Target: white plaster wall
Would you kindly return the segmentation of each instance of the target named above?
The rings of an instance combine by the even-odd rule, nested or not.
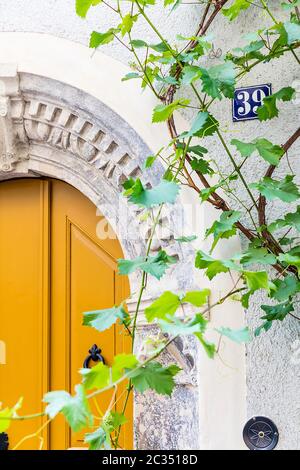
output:
[[[300,332],[300,323],[290,319],[283,324],[274,327],[270,333],[251,343],[247,349],[247,392],[248,416],[260,414],[264,414],[272,418],[279,427],[281,448],[300,448],[300,400],[299,396],[300,382],[300,367],[291,360],[292,347]],[[112,16],[106,12],[104,17],[101,8],[92,9],[86,22],[75,16],[73,0],[0,0],[0,31],[45,33],[86,45],[91,30],[104,31],[114,24]],[[283,104],[280,119],[273,120],[271,125],[256,121],[233,124],[231,120],[231,102],[215,103],[214,113],[221,118],[228,140],[238,136],[242,141],[262,135],[277,143],[283,143],[296,128],[295,107],[290,103]],[[233,445],[233,441],[226,435],[215,437],[217,424],[222,422],[224,413],[229,421],[235,419],[235,410],[224,402],[223,412],[220,399],[218,407],[213,411],[215,395],[211,395],[211,402],[204,386],[201,390],[203,394],[202,416],[206,417],[211,426],[202,440],[203,447],[216,448],[227,448]],[[271,82],[274,90],[287,85],[300,78],[296,68],[296,62],[289,56],[277,62],[254,69],[243,84],[250,84]],[[226,20],[222,18],[216,22],[212,29],[215,35],[215,46],[226,52],[229,46],[235,47],[243,33],[254,30],[261,22],[261,17],[249,10],[238,23],[229,26]],[[154,22],[168,31],[170,39],[177,33],[188,34],[194,30],[197,23],[200,6],[182,6],[171,16],[163,15],[160,6],[150,10]],[[235,384],[229,369],[223,369],[218,373],[221,364],[213,364],[203,359],[203,381],[210,367],[216,375],[219,391],[214,393],[221,397],[223,385],[227,393],[238,394],[237,399],[246,392],[240,379],[244,366],[238,361],[239,379],[236,387],[225,387],[226,374],[230,376],[231,384]],[[128,59],[127,50],[116,44],[107,46],[100,51],[126,64]],[[42,42],[37,46],[44,55],[45,63],[48,56],[60,63],[60,50],[55,48],[55,43]],[[257,179],[263,172],[264,168],[261,161],[250,158],[248,165],[244,170],[250,178]],[[258,296],[252,303],[247,315],[251,327],[256,326],[260,314],[258,306],[260,300]],[[151,148],[151,129],[147,130],[145,118],[141,124],[134,117],[134,113],[142,113],[135,108],[129,114],[136,125],[142,127],[147,142]],[[210,144],[221,165],[225,164],[224,154],[217,142],[211,139]],[[236,436],[236,444],[242,429],[237,428],[242,425],[243,410],[237,411],[239,424],[232,431]],[[288,153],[295,172],[298,167],[296,146]],[[145,32],[142,25],[136,31],[135,37],[140,37],[155,41],[154,37]],[[5,35],[1,42],[2,55],[12,46]],[[24,62],[29,64],[34,50],[24,47]],[[82,66],[81,49],[78,49],[78,77],[85,73]],[[275,202],[271,209],[273,214],[280,214],[286,209]],[[122,95],[110,97],[116,111]],[[72,71],[76,73],[76,57],[71,58],[73,66]],[[245,197],[240,185],[237,190],[241,197]],[[146,97],[145,101],[150,110],[151,100]],[[101,56],[97,63],[101,74]],[[89,85],[96,90],[97,81]],[[118,68],[118,80],[122,76]],[[61,61],[60,67],[64,70],[64,65]],[[125,100],[121,107],[123,113]],[[230,357],[235,357],[231,350]],[[279,4],[276,0],[270,3]],[[85,62],[87,55],[85,51],[84,56]],[[86,82],[89,76],[84,76]]]

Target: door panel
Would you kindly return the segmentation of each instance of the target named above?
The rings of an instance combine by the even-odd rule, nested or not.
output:
[[[26,414],[42,411],[41,398],[48,385],[48,370],[46,366],[48,361],[48,281],[48,200],[47,183],[28,180],[0,184],[0,339],[6,343],[6,364],[0,364],[0,400],[4,406],[13,406],[22,395],[25,401],[21,413]],[[42,420],[38,418],[30,421],[14,423],[9,431],[10,448],[14,447],[21,438],[36,431],[42,424]],[[21,449],[31,448],[36,449],[40,443],[38,439],[32,439],[25,442]]]
[[[97,344],[100,348],[107,364],[111,364],[115,353],[115,327],[113,327],[107,332],[100,333],[87,327],[82,327],[82,312],[86,310],[97,310],[101,304],[101,308],[108,308],[112,306],[112,298],[114,304],[115,292],[115,277],[116,263],[98,246],[85,234],[71,223],[70,227],[71,235],[70,259],[71,257],[70,278],[70,313],[71,323],[70,327],[71,335],[71,345],[70,349],[73,366],[71,372],[71,390],[78,382],[78,370],[83,366],[83,362],[93,344]],[[103,414],[109,405],[111,392],[98,398],[98,405]],[[73,436],[71,446],[79,446],[82,435],[77,436]]]
[[[84,311],[107,308],[128,296],[128,280],[117,275],[116,259],[122,257],[122,250],[117,239],[99,240],[96,235],[97,225],[104,218],[96,214],[96,207],[73,187],[55,180],[18,180],[0,184],[0,338],[7,343],[7,365],[0,365],[0,400],[11,406],[22,392],[25,403],[22,414],[35,412],[41,409],[41,397],[45,391],[65,389],[74,394],[74,387],[80,380],[79,372],[91,346],[95,343],[100,347],[107,364],[111,365],[114,354],[130,350],[130,342],[117,325],[100,334],[95,330],[82,326],[82,315]],[[44,434],[44,448],[60,449],[83,446],[83,434],[71,432],[60,415],[51,424],[49,436]],[[9,430],[10,442],[15,443],[26,434],[36,431],[43,421],[37,420],[14,424]],[[131,448],[132,444],[131,420],[120,440],[121,447]],[[111,398],[111,391],[97,399],[97,410],[105,409]],[[37,449],[41,441],[35,438],[25,442],[21,448]],[[116,404],[118,409],[122,408],[123,394]],[[132,413],[132,404],[129,402],[128,415]],[[28,367],[24,368],[24,358]]]

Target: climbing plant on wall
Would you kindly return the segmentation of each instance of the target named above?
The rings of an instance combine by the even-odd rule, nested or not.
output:
[[[118,322],[124,326],[124,332],[132,337],[132,353],[116,355],[111,366],[100,363],[91,369],[80,370],[82,381],[76,387],[74,396],[65,391],[48,392],[43,399],[46,404],[44,413],[50,420],[61,413],[75,432],[86,428],[85,440],[91,449],[119,448],[120,429],[126,421],[126,408],[130,394],[135,390],[142,393],[149,389],[170,396],[175,385],[174,377],[181,370],[176,363],[165,367],[159,361],[160,354],[180,335],[194,335],[211,359],[218,353],[218,347],[207,340],[205,335],[209,324],[206,314],[208,310],[207,301],[210,292],[207,288],[181,293],[166,291],[145,310],[146,321],[157,324],[164,335],[158,337],[154,350],[141,360],[135,353],[137,323],[143,296],[147,290],[148,279],[152,276],[159,280],[177,259],[168,254],[168,248],[153,256],[151,249],[164,205],[174,203],[183,184],[197,193],[199,204],[211,205],[218,210],[220,215],[206,231],[206,236],[211,242],[210,252],[196,250],[194,258],[195,266],[210,280],[222,273],[235,274],[232,288],[209,309],[230,299],[240,303],[247,310],[251,296],[261,289],[269,301],[261,306],[261,324],[253,333],[246,328],[236,331],[224,326],[218,332],[234,341],[245,342],[270,330],[275,322],[282,322],[289,314],[296,317],[295,308],[300,290],[299,270],[300,264],[299,232],[300,228],[300,189],[291,168],[280,178],[274,176],[274,172],[288,157],[288,151],[300,135],[296,121],[294,133],[279,145],[262,136],[244,141],[236,137],[228,141],[223,124],[214,115],[214,105],[219,101],[232,99],[238,82],[257,66],[279,60],[287,54],[299,65],[298,49],[300,45],[300,0],[288,0],[281,3],[283,20],[276,18],[268,0],[200,0],[198,28],[187,37],[183,37],[179,30],[174,44],[152,20],[151,10],[156,0],[105,1],[101,0],[76,0],[76,13],[83,18],[95,8],[104,13],[107,8],[114,14],[114,25],[107,30],[91,32],[89,45],[93,50],[117,40],[130,54],[130,72],[123,77],[124,81],[137,80],[143,89],[148,88],[158,100],[152,115],[153,126],[165,121],[165,131],[169,136],[169,144],[153,155],[145,156],[145,173],[159,158],[164,161],[165,173],[158,186],[148,189],[139,178],[124,182],[124,196],[130,204],[138,205],[151,223],[151,230],[144,255],[136,259],[118,261],[120,275],[128,275],[135,271],[140,272],[140,284],[134,316],[128,316],[125,301],[108,309],[83,314],[83,324],[101,332]],[[217,56],[209,29],[217,16],[235,27],[235,22],[250,8],[261,12],[261,27],[243,39],[243,45],[220,56],[218,65],[208,66],[205,59],[213,53]],[[280,117],[282,102],[294,100],[295,90],[287,83],[283,88],[264,98],[257,112],[259,120],[272,123],[272,119]],[[238,233],[244,238],[243,250],[226,259],[214,257],[214,249],[220,240],[228,240]],[[89,402],[108,390],[113,394],[110,405],[96,426]],[[263,178],[250,183],[243,171],[244,164],[254,156],[259,157],[265,169]],[[0,432],[7,430],[12,420],[31,418],[19,415],[19,405],[0,410]],[[227,170],[220,170],[209,141],[212,136],[218,139],[228,161]],[[195,116],[189,128],[178,132],[176,120],[177,111],[192,110]],[[118,386],[126,382],[127,394],[122,413],[116,413],[114,400]],[[273,218],[267,207],[270,201],[279,201],[287,207],[281,219]],[[157,40],[150,43],[136,33],[140,21]],[[183,318],[176,314],[185,302],[194,308],[195,314]],[[180,6],[181,0],[164,0],[164,6],[170,15]],[[178,243],[191,243],[199,234],[191,234],[177,238]],[[235,190],[237,182],[244,188],[245,198],[241,199]],[[294,209],[290,209],[289,203],[295,203]]]

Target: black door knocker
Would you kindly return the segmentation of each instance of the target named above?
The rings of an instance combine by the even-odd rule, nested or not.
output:
[[[104,365],[105,363],[104,357],[101,355],[101,351],[95,343],[89,350],[89,354],[84,361],[83,366],[83,368],[89,368],[89,364],[92,359],[95,362],[102,362]]]

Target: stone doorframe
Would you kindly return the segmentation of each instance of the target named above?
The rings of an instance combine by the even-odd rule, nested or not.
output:
[[[46,176],[59,179],[74,186],[92,201],[113,227],[123,248],[125,257],[132,258],[142,255],[145,251],[145,240],[142,234],[147,234],[149,227],[139,220],[140,209],[128,203],[121,195],[122,183],[130,177],[141,177],[145,185],[150,187],[156,184],[163,172],[162,166],[158,164],[148,172],[146,181],[142,174],[142,163],[151,152],[131,127],[115,113],[102,103],[85,93],[66,84],[43,77],[24,73],[18,73],[14,65],[6,64],[1,66],[0,88],[0,181],[13,178]],[[134,410],[135,446],[140,449],[195,448],[199,447],[199,407],[197,387],[197,349],[195,344],[191,345],[180,340],[165,353],[164,362],[177,361],[183,369],[172,399],[160,398],[150,393],[135,396]],[[185,272],[191,259],[188,247],[177,245],[167,226],[178,225],[177,219],[183,214],[179,203],[172,210],[169,216],[162,216],[161,225],[166,226],[161,240],[156,240],[152,251],[156,252],[167,243],[169,254],[178,253],[185,263],[179,262],[176,269],[171,270],[162,283],[154,283],[147,292],[147,299],[144,306],[150,303],[164,286],[177,290],[185,287]],[[140,338],[158,333],[140,320],[139,326]],[[132,276],[130,280],[131,292],[137,292],[140,277]],[[134,296],[128,302],[130,311],[135,309]]]
[[[154,104],[145,93],[140,99],[140,92],[131,87],[127,96],[122,95],[120,78],[127,72],[126,67],[97,52],[92,61],[88,49],[74,43],[45,35],[17,33],[0,33],[6,47],[0,50],[0,180],[21,177],[46,176],[60,179],[74,186],[93,202],[110,223],[118,237],[126,258],[132,258],[144,253],[147,224],[138,220],[139,210],[120,195],[121,184],[127,177],[141,177],[143,163],[146,157],[165,143],[159,125],[152,130],[149,117]],[[166,363],[177,361],[183,370],[178,376],[178,383],[171,399],[158,397],[151,393],[134,396],[134,415],[135,447],[142,449],[242,448],[241,429],[246,413],[244,347],[224,341],[224,358],[230,366],[226,368],[220,360],[210,361],[194,341],[181,339],[166,352],[162,360]],[[182,191],[178,203],[162,216],[163,235],[153,246],[154,252],[167,245],[169,254],[179,254],[176,269],[170,270],[160,283],[155,281],[151,283],[143,302],[139,327],[139,339],[157,332],[143,320],[143,309],[164,290],[183,291],[192,287],[194,251],[185,244],[177,245],[171,229],[183,223],[190,223],[185,204],[193,204],[193,196]],[[228,326],[239,328],[243,323],[243,312],[233,304],[228,307],[222,306],[210,317],[213,324],[218,325],[225,314]],[[153,186],[158,182],[164,170],[160,163],[156,163],[142,179],[146,185]],[[202,216],[198,233],[203,232],[214,216],[206,211]],[[219,284],[212,286],[212,302],[226,286],[225,279],[221,289]],[[131,293],[136,293],[139,277],[130,276]],[[134,294],[128,303],[130,312],[135,310]],[[128,226],[135,237],[128,236]],[[99,77],[99,87],[94,86]],[[85,71],[79,74],[78,67]]]

